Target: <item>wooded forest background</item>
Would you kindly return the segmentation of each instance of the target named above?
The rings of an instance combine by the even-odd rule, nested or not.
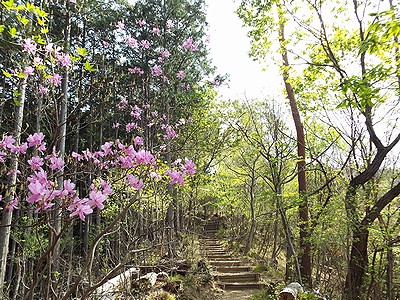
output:
[[[227,76],[218,74],[209,60],[205,0],[93,1],[2,1],[0,21],[0,67],[2,71],[0,89],[0,199],[2,204],[0,235],[0,298],[5,299],[65,299],[89,297],[97,287],[129,266],[155,264],[162,258],[191,257],[193,249],[189,245],[201,231],[207,218],[217,213],[224,218],[224,227],[219,234],[228,240],[230,247],[257,262],[274,282],[296,281],[333,299],[396,299],[400,292],[400,213],[399,148],[400,54],[399,50],[400,20],[399,7],[391,1],[326,1],[242,0],[237,11],[252,40],[251,56],[262,64],[277,63],[281,69],[281,78],[276,79],[280,96],[273,99],[217,99],[218,85],[229,84]]]

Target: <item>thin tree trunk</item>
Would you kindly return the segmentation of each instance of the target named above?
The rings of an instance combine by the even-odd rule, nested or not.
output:
[[[311,266],[311,245],[309,240],[310,236],[307,190],[306,169],[306,156],[305,137],[302,120],[301,119],[292,85],[289,81],[289,76],[288,72],[289,64],[287,51],[285,45],[286,42],[284,34],[284,21],[280,19],[280,34],[279,32],[280,47],[283,63],[283,78],[287,95],[289,102],[296,131],[297,137],[297,150],[298,160],[297,164],[298,174],[298,188],[300,201],[299,206],[299,219],[300,237],[299,241],[300,249],[300,269],[302,278],[304,283],[311,287],[312,283],[311,275],[312,271]]]
[[[68,92],[69,74],[68,67],[65,67],[62,82],[62,93],[60,109],[60,117],[59,115],[60,124],[58,136],[58,145],[59,157],[64,161],[65,155],[66,138],[67,126],[68,102]],[[67,55],[69,52],[70,24],[70,18],[69,1],[66,1],[66,10],[64,34],[64,51]],[[61,231],[61,222],[62,214],[61,203],[56,203],[54,213],[54,228],[55,232],[54,235],[58,236]],[[53,271],[59,271],[60,247],[60,239],[58,239],[57,243],[54,249],[53,260],[54,264]],[[64,175],[64,168],[63,166],[57,179],[58,188],[61,189],[63,188]]]
[[[0,299],[7,298],[3,289],[4,285],[6,269],[10,235],[11,231],[11,223],[13,214],[12,210],[3,210],[3,211],[0,229]],[[23,119],[27,82],[27,76],[20,81],[20,94],[18,98],[19,104],[15,109],[15,127],[13,135],[17,146],[20,144],[20,138],[22,130]],[[8,189],[8,195],[4,201],[6,205],[12,201],[16,195],[16,189],[17,175],[14,171],[9,178],[7,189]],[[10,170],[18,170],[18,155],[14,153],[11,157],[11,161]]]
[[[251,225],[248,238],[246,243],[245,252],[246,255],[251,249],[252,244],[255,232],[256,217],[255,216],[255,202],[254,191],[255,179],[254,168],[251,180],[250,189],[250,199],[251,219]]]

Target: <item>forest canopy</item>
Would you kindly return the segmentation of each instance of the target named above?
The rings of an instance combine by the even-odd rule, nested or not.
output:
[[[281,288],[291,282],[298,282],[308,291],[317,291],[328,299],[396,299],[400,292],[400,182],[399,178],[400,24],[399,7],[391,1],[323,1],[239,0],[236,13],[247,29],[251,42],[250,56],[262,65],[276,64],[280,71],[275,96],[262,99],[223,99],[217,97],[219,86],[230,83],[225,76],[218,74],[209,56],[210,48],[206,17],[207,6],[204,0],[97,1],[89,0],[37,1],[31,2],[8,0],[1,3],[0,34],[0,160],[0,299],[89,299],[100,286],[129,267],[157,266],[162,263],[199,258],[198,243],[209,221],[217,217],[221,222],[216,235],[235,254],[245,257],[261,271],[270,288],[265,290],[265,297],[276,298]],[[139,291],[126,289],[131,297],[139,296]]]

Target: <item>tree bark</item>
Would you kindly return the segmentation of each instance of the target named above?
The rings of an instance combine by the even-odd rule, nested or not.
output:
[[[287,95],[289,102],[294,123],[296,129],[297,143],[297,150],[298,160],[297,164],[298,176],[298,188],[300,201],[299,206],[299,220],[300,236],[299,240],[300,250],[300,269],[303,283],[311,287],[312,283],[311,274],[311,247],[309,239],[310,235],[307,191],[306,168],[306,156],[305,137],[303,125],[292,86],[289,80],[289,74],[288,72],[289,64],[287,51],[285,45],[284,26],[284,22],[281,18],[280,23],[280,27],[279,38],[283,64],[283,78]]]
[[[68,105],[68,92],[69,74],[68,67],[65,67],[63,76],[62,81],[62,94],[60,108],[60,113],[59,120],[60,120],[58,136],[58,145],[59,157],[64,161],[66,149],[65,150],[66,142],[67,123]],[[70,27],[70,18],[69,1],[66,1],[66,14],[65,18],[66,22],[64,30],[64,52],[68,54],[69,45]],[[61,225],[62,212],[61,205],[62,204],[57,201],[55,205],[54,216],[54,235],[56,236],[60,235],[62,223]],[[55,246],[53,256],[53,264],[54,268],[53,271],[58,271],[59,266],[60,252],[60,240],[59,238]],[[64,173],[64,168],[63,166],[57,179],[57,184],[59,189],[63,189]]]
[[[12,210],[3,210],[0,229],[0,299],[6,298],[3,288],[4,287],[5,275],[6,269],[10,235],[11,231],[11,223],[13,214]],[[21,80],[19,91],[20,89],[20,95],[18,98],[19,103],[15,110],[15,127],[13,136],[14,136],[16,146],[20,145],[20,138],[22,130],[25,100],[27,81],[27,76]],[[7,189],[8,187],[8,195],[4,201],[6,205],[14,199],[16,190],[17,175],[14,171],[9,178]],[[13,153],[11,157],[11,161],[10,170],[17,170],[19,163],[17,154]]]
[[[248,238],[246,243],[245,250],[246,255],[251,249],[252,243],[254,238],[256,221],[255,212],[255,199],[254,194],[255,176],[254,172],[255,164],[254,162],[254,167],[252,171],[252,175],[250,187],[250,199],[251,219],[251,224]]]

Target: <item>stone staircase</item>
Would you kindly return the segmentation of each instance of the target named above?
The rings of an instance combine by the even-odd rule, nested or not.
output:
[[[240,259],[232,257],[231,255],[214,235],[218,228],[218,224],[213,223],[211,224],[205,224],[205,237],[201,238],[200,241],[201,250],[203,255],[208,261],[212,268],[211,273],[219,287],[225,290],[251,290],[262,289],[265,285],[260,282],[260,273],[251,272],[253,268]]]

